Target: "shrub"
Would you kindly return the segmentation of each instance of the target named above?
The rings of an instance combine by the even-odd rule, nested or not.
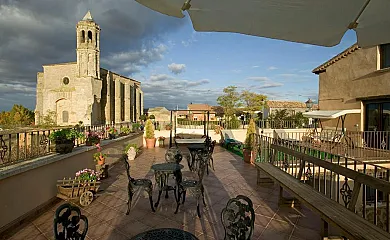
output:
[[[130,128],[126,127],[121,127],[120,132],[125,134],[129,134],[131,132]]]
[[[255,123],[253,119],[250,119],[250,120],[247,131],[246,135],[245,144],[244,148],[250,150],[252,150],[254,142],[254,135],[256,132],[256,127]]]
[[[154,131],[154,126],[151,120],[149,118],[146,122],[146,126],[145,127],[146,131],[145,138],[148,139],[153,139],[155,138]]]
[[[74,129],[72,129],[66,128],[68,129],[63,129],[53,132],[49,135],[49,139],[52,141],[65,140],[74,140],[80,138],[84,138],[84,134],[79,132]]]

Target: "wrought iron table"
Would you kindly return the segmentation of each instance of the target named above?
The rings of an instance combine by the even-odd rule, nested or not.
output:
[[[198,240],[198,238],[193,235],[193,234],[180,229],[170,228],[162,228],[158,229],[153,229],[139,234],[132,238],[130,239],[133,240]]]
[[[175,197],[176,202],[179,202],[179,197],[177,193],[176,194],[176,189],[178,192],[178,187],[177,187],[181,181],[181,173],[180,175],[181,169],[185,167],[184,166],[180,164],[170,162],[172,163],[164,163],[156,164],[152,165],[151,169],[154,170],[156,183],[158,184],[159,189],[159,193],[157,202],[155,203],[155,207],[157,207],[159,203],[162,192],[162,191],[166,191],[166,195],[165,198],[168,198],[168,191],[174,191]],[[169,175],[170,175],[173,174],[175,178],[176,182],[176,187],[170,186],[168,184]]]
[[[175,143],[178,144],[195,144],[204,143],[206,140],[206,138],[202,138],[188,139],[181,139],[177,138],[179,139],[175,139]]]
[[[195,144],[191,144],[187,146],[188,149],[190,153],[191,157],[191,162],[188,162],[188,166],[190,170],[193,170],[193,167],[195,163],[195,155],[197,151],[201,150],[205,150],[206,148],[206,147],[205,143],[197,143]]]

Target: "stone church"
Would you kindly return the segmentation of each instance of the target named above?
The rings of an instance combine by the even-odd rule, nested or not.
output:
[[[77,45],[76,51],[77,55],[77,61],[65,63],[43,65],[43,72],[37,72],[37,93],[36,98],[35,121],[36,125],[41,124],[46,116],[54,116],[58,126],[74,125],[81,121],[86,125],[105,124],[123,122],[137,121],[143,113],[143,93],[141,89],[140,82],[100,67],[100,27],[94,21],[89,10],[82,20],[78,22],[76,27]]]

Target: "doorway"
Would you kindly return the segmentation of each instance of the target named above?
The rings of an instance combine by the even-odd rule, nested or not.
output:
[[[390,133],[390,101],[372,101],[365,104],[365,131],[369,131],[365,135],[365,140],[368,147],[380,148],[388,150],[390,149],[389,144],[390,137],[389,133]]]

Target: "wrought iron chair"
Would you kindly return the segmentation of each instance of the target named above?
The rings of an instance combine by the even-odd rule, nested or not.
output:
[[[179,148],[175,147],[171,147],[173,148],[169,148],[166,152],[165,157],[166,162],[174,162],[179,164],[182,160],[183,156]]]
[[[209,155],[208,162],[208,166],[212,167],[213,170],[215,170],[214,167],[213,159],[212,155],[216,144],[216,140],[215,140],[211,142],[208,147]],[[208,173],[208,167],[207,169],[207,175]]]
[[[250,240],[254,229],[255,215],[252,202],[247,196],[239,195],[235,198],[231,198],[228,202],[226,206],[222,211],[221,216],[222,222],[225,232],[224,240]]]
[[[76,206],[70,204],[70,203],[66,203],[57,208],[54,219],[54,235],[56,240],[84,240],[86,236],[88,229],[88,220],[86,216],[82,215],[80,209]],[[79,231],[80,225],[80,221],[84,222],[82,226],[83,228],[81,234]]]
[[[181,172],[178,176],[179,180],[177,181],[179,182],[178,189],[178,200],[176,209],[175,214],[179,211],[178,210],[180,204],[180,200],[181,196],[183,197],[182,204],[184,204],[186,198],[186,194],[188,190],[189,192],[196,196],[197,202],[197,214],[199,218],[201,218],[199,205],[200,199],[202,196],[202,200],[205,207],[206,205],[204,197],[204,187],[202,182],[207,165],[209,156],[208,151],[198,151],[195,156],[196,160],[195,162],[198,163],[198,167],[196,171],[198,176],[198,180],[191,179],[187,180],[183,180],[181,179],[182,177]]]
[[[152,193],[153,187],[152,181],[149,179],[135,179],[131,177],[130,172],[130,165],[126,157],[123,158],[123,159],[125,163],[126,171],[128,178],[128,208],[126,212],[126,215],[128,215],[131,209],[131,205],[133,196],[136,190],[140,189],[138,188],[143,188],[147,193],[149,197],[150,205],[153,212],[155,212],[153,205]]]

